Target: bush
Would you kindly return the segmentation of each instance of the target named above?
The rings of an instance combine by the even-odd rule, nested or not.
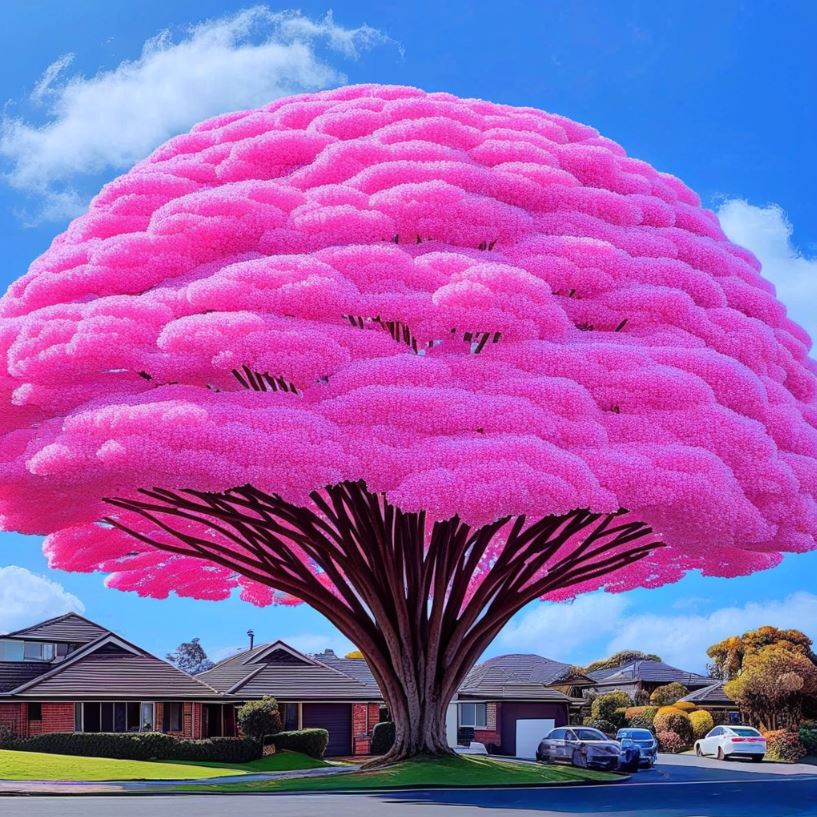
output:
[[[699,710],[689,714],[689,718],[691,725],[693,738],[698,739],[704,737],[714,726],[714,721],[710,713],[703,710]]]
[[[625,725],[624,711],[633,705],[632,699],[625,693],[621,691],[612,691],[614,692],[605,693],[598,695],[593,701],[591,708],[591,715],[592,719],[607,721],[614,725],[613,731],[618,728]]]
[[[282,731],[282,723],[277,700],[269,695],[258,700],[250,701],[242,705],[237,712],[237,718],[240,729],[247,736],[261,742],[268,735]]]
[[[680,700],[671,705],[674,707],[689,714],[698,710],[698,708],[693,702],[683,701]]]
[[[640,689],[633,695],[634,703],[638,706],[644,706],[650,704],[650,694],[646,690]]]
[[[255,741],[242,738],[218,738],[203,740],[185,740],[161,733],[47,733],[15,741],[13,746],[17,750],[81,756],[141,760],[180,760],[245,763],[261,757],[261,745]]]
[[[612,735],[616,733],[618,727],[613,723],[607,720],[589,717],[583,720],[583,725],[597,729],[603,732],[607,735]]]
[[[628,726],[632,728],[636,728],[645,729],[650,731],[654,731],[653,722],[652,718],[645,715],[639,715],[634,717],[629,721]]]
[[[0,724],[0,749],[11,749],[17,740],[16,735],[11,729],[12,728]]]
[[[768,759],[787,762],[797,762],[807,755],[807,749],[801,742],[799,733],[783,730],[777,730],[764,733],[767,743],[767,750],[766,755]]]
[[[688,694],[688,689],[678,682],[671,682],[673,683],[657,687],[650,696],[650,703],[657,706],[666,706],[676,703],[681,698]]]
[[[800,739],[808,754],[817,756],[817,727],[811,727],[801,726],[799,731]]]
[[[686,749],[687,745],[680,735],[672,731],[659,731],[656,736],[659,745],[660,751],[670,753],[680,753]]]
[[[277,751],[288,750],[302,753],[314,758],[322,758],[328,745],[329,735],[327,729],[315,728],[308,728],[303,730],[283,731],[269,735],[265,738],[264,745],[274,745]]]
[[[681,738],[685,745],[690,745],[692,741],[692,725],[689,716],[684,712],[673,707],[661,707],[656,714],[653,723],[654,730],[656,734],[663,732],[673,732]]]
[[[371,754],[378,755],[386,754],[393,745],[395,738],[395,726],[393,722],[389,721],[385,722],[381,722],[375,725],[372,734],[370,749]]]

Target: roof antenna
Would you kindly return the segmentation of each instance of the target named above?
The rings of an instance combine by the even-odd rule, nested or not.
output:
[[[252,650],[254,646],[254,632],[251,628],[247,632],[247,634],[249,638],[249,649]]]

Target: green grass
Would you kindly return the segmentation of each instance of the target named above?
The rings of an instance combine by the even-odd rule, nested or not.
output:
[[[183,790],[193,789],[204,792],[287,791],[316,791],[373,789],[430,786],[472,786],[499,785],[510,786],[524,784],[552,785],[588,782],[608,782],[622,778],[613,774],[564,766],[519,763],[497,760],[481,756],[455,756],[447,758],[418,758],[400,763],[385,769],[309,778],[295,778],[273,781],[187,786],[179,786]]]
[[[4,750],[0,750],[0,779],[29,780],[61,780],[84,781],[119,780],[194,780],[217,776],[240,776],[247,773],[282,771],[313,768],[331,765],[324,761],[311,758],[296,752],[282,752],[245,764],[237,764],[210,762],[141,761]]]

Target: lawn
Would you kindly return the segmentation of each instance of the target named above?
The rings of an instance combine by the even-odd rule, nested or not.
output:
[[[17,751],[0,750],[0,779],[29,780],[60,780],[83,781],[118,780],[195,780],[217,776],[240,776],[247,773],[315,768],[330,765],[323,761],[314,759],[295,752],[282,752],[245,764],[203,762],[143,761],[88,757]]]
[[[609,782],[623,778],[613,774],[564,766],[546,765],[502,761],[481,756],[456,756],[442,759],[419,758],[397,764],[386,769],[310,778],[293,778],[273,781],[187,786],[178,787],[204,792],[283,791],[309,791],[348,790],[440,786],[553,785],[592,782]]]

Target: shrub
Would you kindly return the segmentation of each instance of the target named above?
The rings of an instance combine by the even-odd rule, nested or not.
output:
[[[598,695],[593,701],[591,708],[591,717],[594,719],[607,721],[614,725],[613,731],[618,728],[625,725],[624,711],[633,704],[632,699],[625,693],[621,691],[612,691],[614,692],[605,693]]]
[[[664,706],[673,704],[683,697],[688,694],[688,689],[678,682],[673,682],[669,684],[657,687],[650,696],[650,703],[657,706]]]
[[[378,755],[384,754],[390,750],[395,740],[395,727],[394,723],[390,721],[382,722],[375,725],[372,734],[370,749],[371,754]]]
[[[633,697],[634,703],[638,706],[644,706],[650,704],[650,694],[646,690],[640,689],[635,694]]]
[[[685,750],[687,745],[680,735],[672,731],[659,731],[656,736],[659,745],[660,751],[670,753],[679,753]]]
[[[646,729],[654,732],[653,722],[652,718],[645,715],[637,715],[630,720],[628,724],[629,727],[634,728]]]
[[[274,745],[277,751],[288,750],[302,753],[314,758],[322,758],[328,745],[329,735],[327,729],[315,728],[308,728],[303,730],[283,731],[269,735],[264,740],[266,745]]]
[[[624,711],[625,720],[630,721],[634,717],[642,715],[647,707],[642,705],[627,707]]]
[[[265,736],[282,731],[282,722],[279,711],[277,700],[269,695],[258,700],[250,701],[242,705],[237,712],[238,723],[242,732],[249,737],[262,743]]]
[[[813,727],[801,726],[799,731],[800,739],[808,754],[817,756],[817,727]]]
[[[667,731],[672,732],[679,736],[686,745],[690,744],[692,740],[692,727],[689,716],[684,712],[673,707],[661,707],[656,714],[653,723],[654,730],[656,734]]]
[[[185,760],[231,762],[248,762],[261,757],[261,746],[255,741],[242,738],[218,738],[203,740],[187,740],[160,733],[47,733],[15,741],[14,748],[18,750],[70,755],[140,760]]]
[[[767,743],[767,751],[766,755],[768,759],[787,762],[797,762],[807,754],[807,748],[802,744],[799,733],[783,730],[777,730],[764,733]]]
[[[11,749],[17,740],[15,733],[11,729],[11,728],[4,725],[0,725],[0,749]]]
[[[680,700],[671,705],[674,707],[689,714],[693,712],[697,711],[698,708],[693,702],[683,701]]]
[[[597,729],[608,735],[612,735],[616,733],[618,727],[610,721],[603,719],[590,717],[583,720],[583,725]]]
[[[689,718],[691,725],[693,738],[698,739],[704,737],[714,726],[714,721],[710,713],[704,710],[699,710],[689,714]]]

